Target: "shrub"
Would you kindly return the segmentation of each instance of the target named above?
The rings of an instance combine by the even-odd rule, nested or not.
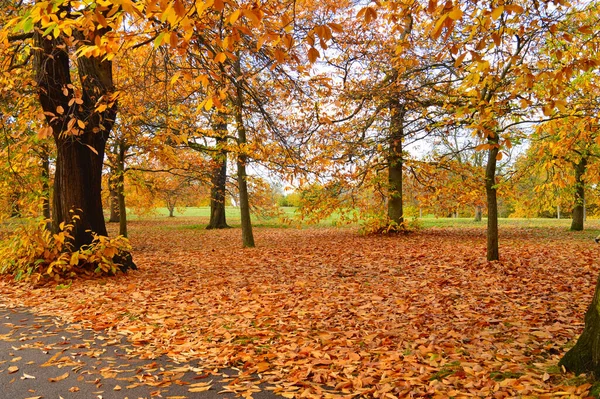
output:
[[[121,236],[110,238],[93,234],[93,242],[74,251],[72,243],[72,236],[73,224],[61,224],[60,231],[54,234],[46,228],[46,220],[39,223],[31,223],[20,226],[7,238],[0,242],[0,274],[9,274],[14,276],[16,280],[28,280],[35,283],[41,280],[48,279],[60,280],[74,277],[79,274],[113,275],[123,268],[118,262],[122,259],[131,251],[131,247],[127,239]]]
[[[360,233],[365,235],[382,234],[380,235],[400,233],[408,233],[421,228],[420,222],[415,218],[409,222],[405,219],[403,223],[399,224],[382,215],[371,215],[361,224]]]

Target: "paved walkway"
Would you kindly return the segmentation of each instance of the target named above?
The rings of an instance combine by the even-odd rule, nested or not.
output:
[[[207,398],[234,398],[235,394],[225,392],[228,384],[235,384],[235,370],[225,370],[219,375],[209,375],[187,364],[178,364],[167,358],[152,360],[131,359],[126,356],[126,344],[109,340],[98,333],[78,330],[63,326],[54,318],[36,316],[24,309],[7,309],[0,306],[0,399],[89,399],[117,399],[162,398],[166,399]],[[252,395],[258,399],[282,398],[269,391],[264,390]]]

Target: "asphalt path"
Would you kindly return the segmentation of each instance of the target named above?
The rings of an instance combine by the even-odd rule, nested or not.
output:
[[[0,399],[140,399],[161,398],[168,399],[217,398],[221,399],[239,397],[235,392],[256,390],[255,382],[237,379],[237,371],[232,369],[222,370],[215,374],[202,370],[198,363],[182,364],[164,357],[152,360],[131,358],[127,354],[127,343],[111,340],[98,332],[78,329],[72,326],[61,324],[58,318],[47,316],[37,316],[24,309],[6,309],[0,303]],[[252,394],[253,398],[261,399],[282,398],[260,385],[261,390]]]

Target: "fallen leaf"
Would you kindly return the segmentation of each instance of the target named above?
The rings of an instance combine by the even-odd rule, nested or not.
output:
[[[61,381],[69,377],[69,372],[65,372],[65,373],[57,377],[52,377],[48,378],[49,382],[56,382]]]

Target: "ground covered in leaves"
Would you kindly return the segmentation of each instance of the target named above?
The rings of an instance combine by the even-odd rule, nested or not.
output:
[[[0,282],[1,301],[12,306],[25,306],[40,314],[60,315],[66,323],[98,331],[107,337],[124,338],[133,346],[131,354],[148,360],[163,355],[182,361],[190,361],[203,370],[236,366],[242,375],[230,390],[248,394],[257,389],[252,379],[263,379],[271,390],[286,397],[370,396],[379,398],[412,396],[445,397],[453,396],[520,397],[586,397],[592,385],[584,378],[562,373],[556,366],[561,355],[572,345],[583,327],[583,313],[590,302],[599,268],[599,248],[592,243],[593,232],[572,233],[560,228],[504,228],[501,234],[501,262],[485,262],[485,229],[435,228],[400,236],[361,236],[351,229],[289,229],[259,228],[255,232],[258,248],[240,249],[240,230],[210,231],[192,228],[190,219],[180,218],[176,221],[134,221],[130,233],[139,270],[113,278],[77,281],[33,289],[6,279]]]

